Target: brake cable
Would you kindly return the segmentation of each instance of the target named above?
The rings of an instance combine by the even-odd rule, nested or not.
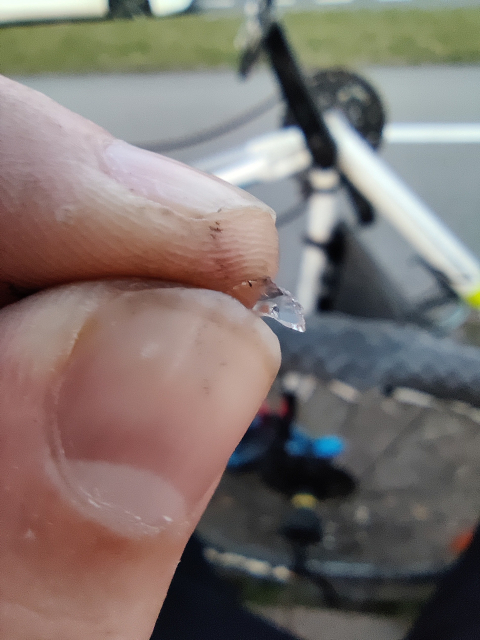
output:
[[[234,131],[262,116],[272,109],[280,102],[280,97],[276,94],[272,94],[265,100],[248,110],[222,123],[211,128],[202,130],[191,135],[157,142],[152,144],[144,145],[138,145],[148,150],[160,153],[167,153],[199,145],[203,143],[209,142]]]

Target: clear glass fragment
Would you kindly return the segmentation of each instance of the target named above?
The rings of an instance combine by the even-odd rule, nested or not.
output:
[[[303,313],[303,309],[299,302],[295,300],[291,293],[275,284],[272,280],[266,278],[263,292],[252,310],[258,315],[274,319],[283,325],[294,330],[301,332],[305,332],[305,321]]]

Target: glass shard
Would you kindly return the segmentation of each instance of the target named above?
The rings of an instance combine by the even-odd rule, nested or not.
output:
[[[303,314],[303,309],[299,302],[295,300],[291,293],[275,284],[272,280],[266,278],[263,291],[258,301],[252,309],[257,315],[272,318],[287,327],[300,332],[305,332],[305,320]]]

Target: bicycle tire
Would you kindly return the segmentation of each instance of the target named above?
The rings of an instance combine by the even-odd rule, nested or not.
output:
[[[355,318],[337,313],[326,313],[308,319],[306,333],[294,332],[276,323],[269,323],[280,342],[282,353],[282,371],[296,371],[300,373],[313,375],[321,379],[337,379],[361,391],[373,388],[388,390],[398,387],[406,387],[430,394],[438,398],[465,402],[476,407],[480,407],[480,348],[460,343],[448,337],[437,336],[413,325],[402,325],[393,321]]]
[[[452,410],[450,406],[462,413],[462,420],[471,421],[470,412],[476,412],[471,427],[471,435],[478,431],[480,398],[480,348],[459,343],[450,338],[438,336],[411,325],[403,325],[390,321],[361,319],[334,313],[328,313],[307,319],[307,331],[303,335],[266,320],[278,337],[282,348],[282,363],[280,376],[292,371],[322,380],[327,386],[334,381],[341,381],[361,394],[373,393],[373,403],[381,403],[382,393],[403,387],[429,394],[441,403],[435,409],[419,409],[420,422],[412,421],[414,429],[422,429],[421,420],[427,420],[431,410],[441,415]],[[218,500],[208,512],[199,530],[210,543],[209,557],[224,568],[278,581],[287,580],[288,554],[272,527],[269,537],[255,519],[244,513],[252,529],[251,536],[240,533],[242,522],[229,513],[229,526],[222,530],[225,514],[219,504],[223,501],[237,501],[246,513],[249,500],[256,501],[253,511],[262,518],[275,501],[272,513],[277,515],[287,508],[279,506],[281,499],[248,476],[239,480],[228,476],[221,486]],[[445,569],[453,557],[448,550],[434,550],[426,558],[415,556],[406,562],[389,550],[387,539],[382,563],[366,555],[356,558],[320,554],[310,559],[310,570],[330,578],[346,599],[383,600],[390,589],[401,598],[410,597],[413,583],[417,590],[433,582]],[[350,507],[346,520],[373,495],[373,514],[379,490],[366,486]],[[387,444],[380,456],[367,464],[360,478],[361,485],[368,485],[367,478],[390,445]],[[335,519],[339,508],[337,502],[323,510],[321,517]],[[412,431],[410,425],[404,433],[394,434],[393,442]],[[395,521],[387,532],[387,538],[395,529]],[[469,510],[474,514],[477,502]]]

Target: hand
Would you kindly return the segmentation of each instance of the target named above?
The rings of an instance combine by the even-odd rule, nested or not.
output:
[[[0,640],[147,640],[184,546],[215,488],[229,456],[265,396],[279,366],[279,344],[265,324],[228,293],[237,283],[275,275],[277,243],[272,212],[250,195],[171,160],[132,147],[41,95],[0,77],[0,320]],[[190,286],[163,287],[161,280]]]

